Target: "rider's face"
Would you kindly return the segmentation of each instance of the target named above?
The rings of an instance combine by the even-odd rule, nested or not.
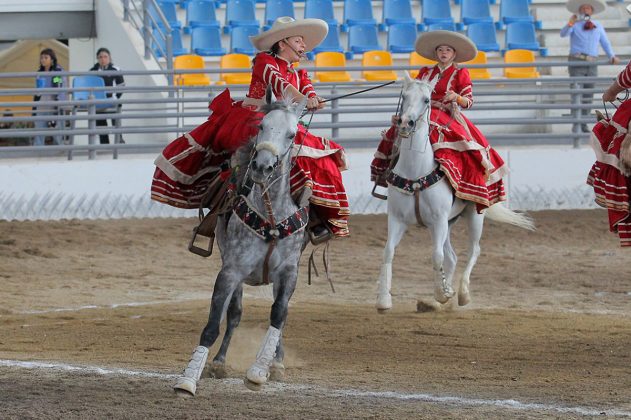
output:
[[[306,47],[302,36],[294,36],[283,39],[281,42],[281,48],[280,55],[284,58],[291,62],[296,62],[300,60],[304,55],[306,51]]]
[[[438,61],[442,64],[451,64],[455,58],[455,51],[452,47],[445,45],[441,45],[436,48],[436,54]]]

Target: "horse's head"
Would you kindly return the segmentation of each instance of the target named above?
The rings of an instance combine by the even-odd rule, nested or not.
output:
[[[405,76],[403,81],[401,113],[399,121],[399,135],[403,137],[408,137],[411,133],[415,132],[420,121],[425,116],[428,121],[428,118],[431,106],[431,94],[438,79],[436,78],[430,81],[427,77],[420,80],[412,79],[407,72],[403,72]]]
[[[255,151],[250,165],[252,180],[258,183],[266,183],[272,175],[276,168],[284,161],[288,159],[297,133],[297,127],[300,115],[306,103],[292,104],[291,99],[284,99],[280,101],[272,102],[272,94],[271,87],[267,88],[265,102],[260,111],[265,114],[258,126],[259,130],[256,139]]]

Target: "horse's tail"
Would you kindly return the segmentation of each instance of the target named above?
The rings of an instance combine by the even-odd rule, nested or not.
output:
[[[506,207],[501,203],[496,203],[490,207],[485,211],[486,217],[497,222],[510,224],[527,230],[534,231],[535,229],[535,225],[532,218],[523,213],[518,213],[511,210]]]

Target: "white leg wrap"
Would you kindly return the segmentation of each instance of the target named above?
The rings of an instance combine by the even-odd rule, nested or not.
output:
[[[271,326],[270,326],[265,336],[262,344],[257,354],[255,363],[247,370],[246,377],[251,382],[260,385],[265,383],[269,376],[269,369],[275,355],[277,346],[280,339],[281,331]]]
[[[392,306],[391,290],[392,270],[392,265],[393,264],[389,263],[382,264],[378,287],[378,295],[376,304],[376,308],[381,310],[390,309]]]
[[[193,353],[187,367],[179,378],[174,386],[175,390],[183,390],[188,392],[193,395],[195,395],[197,382],[200,378],[206,363],[209,351],[207,347],[202,346],[198,346]]]

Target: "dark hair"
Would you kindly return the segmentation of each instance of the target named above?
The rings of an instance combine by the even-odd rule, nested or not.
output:
[[[281,40],[280,40],[275,43],[274,43],[270,49],[270,50],[274,55],[278,55],[278,54],[280,51],[280,44]]]
[[[57,67],[58,61],[57,63],[57,58],[55,52],[50,48],[45,48],[40,52],[40,56],[42,55],[46,55],[50,56],[52,60],[52,64],[51,68],[53,68]],[[43,70],[43,66],[40,65],[40,71]]]
[[[110,52],[107,48],[103,47],[102,47],[98,49],[96,53],[96,55],[97,59],[101,52],[105,52],[106,53],[111,57],[111,53]]]

